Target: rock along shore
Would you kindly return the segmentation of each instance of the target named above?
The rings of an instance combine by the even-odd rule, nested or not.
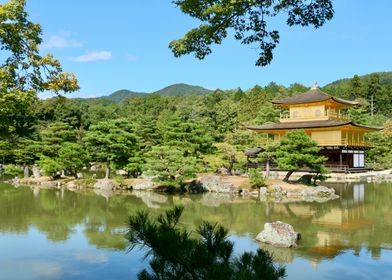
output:
[[[307,186],[302,184],[292,183],[287,183],[280,180],[267,180],[267,185],[258,189],[252,189],[248,176],[228,176],[212,174],[200,174],[198,178],[189,181],[181,191],[192,193],[200,193],[207,192],[235,196],[239,196],[259,199],[263,201],[268,200],[272,200],[276,202],[291,202],[295,201],[324,202],[338,197],[335,193],[334,189],[322,186]],[[64,177],[54,180],[46,176],[42,176],[38,178],[33,177],[20,179],[13,179],[13,184],[30,185],[35,185],[45,187],[65,187],[71,190],[76,190],[86,188],[90,188],[107,192],[121,190],[147,191],[162,192],[166,189],[149,179],[140,178],[134,179],[76,179],[72,177]]]

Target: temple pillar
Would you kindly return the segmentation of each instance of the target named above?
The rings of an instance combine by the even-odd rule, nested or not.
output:
[[[342,155],[343,157],[341,150],[339,156],[340,161],[340,165],[341,167],[343,162]]]

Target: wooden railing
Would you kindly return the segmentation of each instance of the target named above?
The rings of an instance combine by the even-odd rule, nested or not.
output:
[[[372,147],[374,146],[372,142],[359,140],[345,139],[336,140],[332,139],[312,139],[317,142],[319,146],[348,146],[367,147]]]
[[[300,120],[304,120],[325,119],[333,119],[340,120],[349,121],[350,119],[349,115],[338,112],[332,111],[327,111],[329,110],[325,111],[324,112],[324,113],[319,115],[313,114],[300,114],[296,116],[290,115],[290,113],[281,113],[280,116],[280,121],[284,121],[283,122],[291,120],[299,121]]]

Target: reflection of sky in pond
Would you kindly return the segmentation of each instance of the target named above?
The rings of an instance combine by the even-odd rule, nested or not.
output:
[[[387,184],[362,184],[335,186],[337,192],[341,197],[337,200],[324,203],[292,202],[282,203],[262,202],[221,195],[167,196],[151,193],[101,195],[90,191],[77,191],[41,189],[23,187],[15,188],[0,183],[0,279],[134,279],[138,273],[146,264],[141,262],[143,255],[139,250],[126,254],[126,244],[123,238],[128,215],[150,207],[151,215],[155,216],[178,203],[186,205],[181,225],[193,230],[204,220],[221,223],[230,230],[230,240],[235,241],[235,252],[239,253],[248,250],[255,250],[260,246],[274,254],[276,260],[287,267],[288,279],[389,279],[392,274],[392,220],[389,206],[392,199],[392,186]],[[297,249],[278,248],[254,242],[254,237],[262,228],[266,221],[281,220],[292,224],[296,230],[302,233],[303,239]]]
[[[70,237],[64,242],[48,242],[46,236],[38,231],[34,227],[30,229],[27,234],[21,234],[17,235],[9,234],[0,234],[0,279],[8,280],[15,279],[126,279],[130,279],[135,278],[137,273],[143,266],[140,261],[143,255],[141,252],[135,251],[129,254],[122,250],[118,251],[110,250],[100,250],[89,244],[83,234],[83,228],[78,226]]]

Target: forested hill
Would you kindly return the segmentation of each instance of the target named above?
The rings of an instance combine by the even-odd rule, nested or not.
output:
[[[150,94],[157,94],[161,96],[191,96],[189,95],[205,96],[213,92],[213,91],[204,88],[200,86],[196,86],[180,83],[171,85]],[[136,92],[125,89],[120,90],[116,91],[111,94],[107,96],[103,96],[95,98],[78,98],[78,100],[87,101],[110,101],[115,103],[119,103],[125,99],[133,97],[141,97],[147,95],[151,93],[140,92]]]
[[[199,86],[193,86],[181,83],[177,84],[175,84],[164,88],[158,91],[153,92],[162,96],[184,96],[195,95],[204,96],[209,94],[213,92],[212,91]]]
[[[373,76],[371,75],[378,74],[379,76],[379,81],[381,85],[392,85],[392,72],[375,72],[377,73],[373,73],[360,76],[359,77],[362,82],[365,82],[369,80]],[[335,81],[328,84],[324,87],[324,89],[333,88],[349,88],[351,83],[352,77],[348,77],[350,78],[340,79]]]
[[[216,90],[205,96],[199,91],[182,91],[180,95],[170,87],[155,94],[132,92],[125,90],[118,91],[111,96],[92,99],[70,99],[60,96],[31,102],[0,119],[0,159],[5,163],[37,164],[49,174],[53,174],[67,164],[72,167],[75,161],[80,159],[80,166],[85,166],[85,162],[107,160],[109,156],[100,151],[109,151],[117,168],[125,168],[131,173],[136,175],[143,171],[153,170],[159,166],[176,166],[173,175],[161,178],[177,178],[177,171],[188,172],[188,167],[196,167],[205,170],[204,162],[209,164],[206,170],[213,172],[223,166],[241,171],[246,162],[244,150],[249,147],[261,147],[267,143],[265,136],[253,133],[247,129],[247,125],[261,125],[279,121],[281,110],[272,105],[272,100],[294,96],[307,91],[309,87],[296,83],[286,86],[271,82],[265,86],[257,85],[244,91],[239,88],[228,90]],[[337,83],[329,91],[323,86],[322,90],[349,100],[357,100],[360,105],[346,110],[352,121],[359,124],[386,127],[382,132],[368,135],[375,144],[375,148],[369,154],[368,162],[375,163],[382,168],[392,168],[392,84],[381,84],[381,79],[385,79],[385,74],[374,73],[364,78],[355,75],[350,81]],[[111,143],[118,140],[110,148],[96,148],[102,144]],[[102,134],[110,138],[101,138]],[[231,160],[233,154],[236,161]],[[136,95],[144,97],[132,97]]]
[[[148,93],[139,92],[135,92],[125,89],[120,90],[116,91],[108,96],[104,96],[97,98],[100,99],[105,99],[113,101],[116,103],[118,103],[127,98],[134,97],[141,97],[146,95]]]

